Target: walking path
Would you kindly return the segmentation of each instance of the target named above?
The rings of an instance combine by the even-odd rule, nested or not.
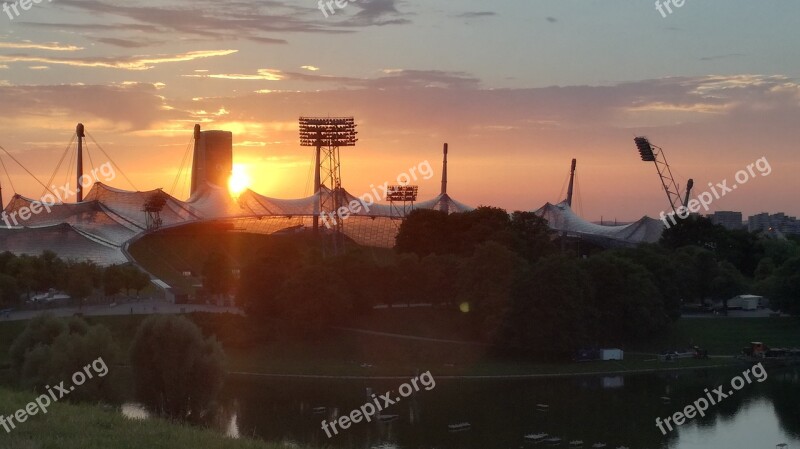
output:
[[[136,302],[126,302],[113,305],[99,305],[87,306],[80,308],[74,307],[49,308],[34,310],[20,310],[0,315],[0,322],[28,320],[42,314],[48,313],[58,317],[69,317],[78,314],[85,316],[110,316],[152,314],[181,314],[195,312],[222,313],[244,314],[240,309],[233,307],[226,307],[210,305],[176,304],[158,300],[149,299]]]

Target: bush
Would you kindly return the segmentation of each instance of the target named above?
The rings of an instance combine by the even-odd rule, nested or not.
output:
[[[213,338],[205,339],[197,326],[184,317],[164,316],[151,316],[139,326],[131,346],[130,355],[137,399],[154,412],[171,418],[196,420],[204,414],[215,399],[224,382],[224,353],[220,344]]]
[[[68,320],[56,318],[50,315],[42,315],[31,320],[23,331],[12,343],[10,350],[12,374],[21,386],[43,392],[47,385],[57,385],[62,381],[69,384],[74,373],[80,371],[95,360],[102,359],[107,367],[118,363],[119,351],[110,332],[106,327],[99,325],[91,326],[81,318],[74,317]],[[95,377],[70,393],[69,400],[103,400],[114,401],[120,398],[116,371],[109,370],[108,375]]]

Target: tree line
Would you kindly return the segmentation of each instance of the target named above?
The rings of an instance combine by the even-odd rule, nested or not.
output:
[[[401,224],[393,257],[378,257],[369,249],[355,247],[342,256],[322,258],[313,240],[277,235],[243,268],[237,290],[238,301],[251,316],[285,326],[286,330],[306,336],[318,335],[329,326],[346,322],[351,316],[367,313],[378,304],[430,303],[432,314],[441,308],[466,312],[475,337],[492,344],[499,351],[561,355],[585,346],[622,345],[639,342],[666,332],[680,316],[682,307],[709,301],[723,301],[742,293],[761,293],[773,300],[774,307],[790,313],[800,313],[800,246],[796,240],[773,240],[743,231],[729,231],[703,218],[689,218],[666,230],[660,242],[629,248],[606,249],[582,242],[577,243],[551,232],[545,220],[529,212],[510,213],[495,207],[481,207],[469,212],[448,215],[435,210],[416,210]]]
[[[54,252],[44,251],[40,256],[16,255],[9,252],[0,253],[0,308],[19,307],[38,294],[47,292],[51,289],[66,293],[74,305],[82,304],[85,299],[92,297],[108,298],[122,292],[138,294],[151,283],[149,276],[131,264],[102,267],[88,261],[61,260]]]

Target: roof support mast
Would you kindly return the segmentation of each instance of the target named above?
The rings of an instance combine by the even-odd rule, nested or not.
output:
[[[571,168],[569,185],[567,195],[567,203],[570,208],[572,207],[574,187],[574,183],[576,170],[577,159],[572,159],[572,163]]]
[[[82,186],[81,181],[83,177],[83,142],[85,138],[85,131],[83,123],[78,123],[76,130],[78,140],[77,153],[76,189],[77,197],[77,202],[83,202],[83,197]]]

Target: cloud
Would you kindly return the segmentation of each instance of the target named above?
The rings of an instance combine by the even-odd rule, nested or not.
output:
[[[738,53],[732,53],[730,54],[726,54],[722,55],[712,56],[702,57],[698,59],[701,61],[712,61],[722,59],[741,57],[745,56],[744,54]]]
[[[302,68],[313,72],[321,70],[319,68],[314,66],[308,65],[304,65],[300,67]]]
[[[181,76],[188,78],[205,78],[240,81],[256,81],[260,80],[273,81],[295,81],[311,83],[326,83],[336,87],[388,89],[425,88],[437,87],[442,88],[475,88],[479,86],[480,80],[462,72],[450,72],[434,70],[416,70],[386,69],[382,71],[380,76],[373,78],[360,78],[336,76],[302,72],[286,72],[274,69],[259,69],[256,74],[199,73]],[[273,90],[266,91],[262,89],[262,93],[269,93]]]
[[[360,0],[352,5],[361,10],[346,21],[339,22],[338,25],[353,27],[378,26],[411,24],[410,20],[405,17],[411,15],[400,13],[396,6],[397,0]]]
[[[88,12],[93,16],[115,16],[126,20],[119,27],[102,23],[70,24],[68,29],[91,33],[99,30],[116,30],[143,31],[153,34],[194,36],[210,40],[236,40],[243,39],[265,44],[286,44],[286,40],[281,37],[269,36],[270,33],[308,32],[313,33],[347,33],[347,30],[337,30],[332,22],[320,23],[316,8],[301,6],[294,3],[269,0],[254,2],[241,1],[225,2],[202,0],[171,2],[170,6],[115,3],[93,0],[59,0],[60,5]],[[60,28],[54,24],[27,22],[28,26]]]
[[[215,79],[238,80],[255,80],[278,81],[284,79],[284,77],[279,70],[269,69],[259,69],[256,74],[206,74],[208,73],[189,75],[182,75],[183,77],[192,78],[210,78]]]
[[[71,45],[63,45],[57,42],[47,43],[35,43],[27,41],[22,42],[0,42],[0,48],[9,49],[15,49],[19,50],[26,49],[42,50],[57,51],[75,51],[82,50],[85,48]]]
[[[12,86],[0,87],[0,103],[4,105],[0,110],[0,116],[6,122],[21,120],[41,126],[49,126],[40,119],[44,117],[55,123],[68,117],[81,117],[81,120],[100,120],[120,130],[129,130],[147,129],[161,121],[180,118],[183,114],[178,111],[171,111],[164,108],[169,102],[159,94],[157,85],[145,83],[125,83],[120,85],[108,86],[85,85],[25,86]]]
[[[466,12],[458,14],[454,17],[463,18],[467,18],[469,19],[473,18],[492,17],[498,15],[494,12],[490,11],[480,11],[476,12]]]
[[[137,71],[148,70],[159,64],[175,62],[182,62],[213,57],[226,56],[237,52],[237,50],[202,50],[170,55],[137,56],[125,57],[100,57],[78,58],[58,58],[33,56],[25,54],[0,55],[0,62],[27,62],[64,65],[75,67],[106,68]]]
[[[155,40],[137,40],[114,38],[95,38],[94,41],[108,45],[124,48],[140,48],[152,46],[160,45],[165,43],[165,41]]]
[[[555,23],[559,20],[557,18],[548,16],[545,20],[551,23]]]

